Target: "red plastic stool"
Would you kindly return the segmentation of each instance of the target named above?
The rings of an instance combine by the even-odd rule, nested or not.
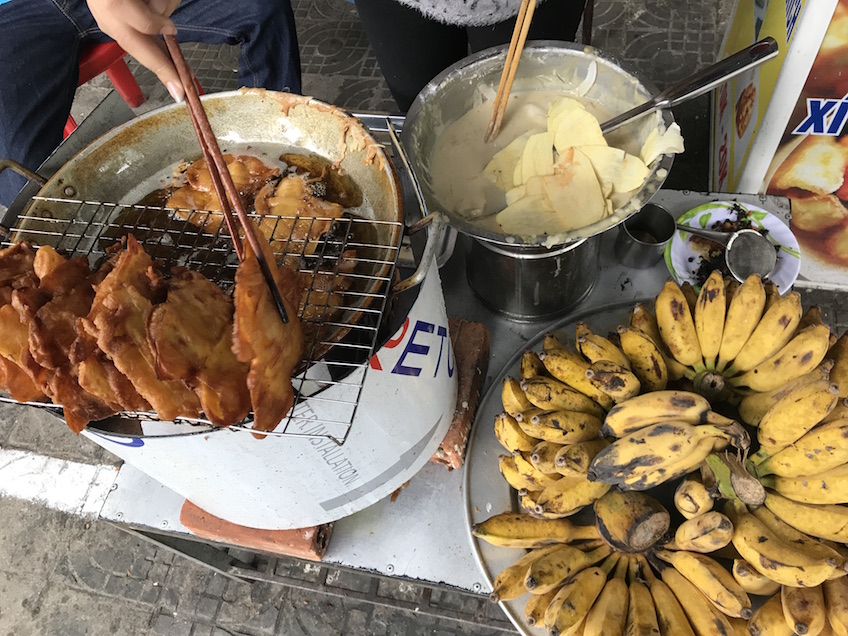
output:
[[[141,89],[124,60],[125,52],[115,41],[106,43],[85,45],[80,60],[78,86],[83,85],[104,71],[119,94],[130,107],[139,107],[145,100]],[[73,118],[69,114],[64,130],[65,138],[76,129],[77,125]]]

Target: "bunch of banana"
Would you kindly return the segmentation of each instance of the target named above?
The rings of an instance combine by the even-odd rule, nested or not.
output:
[[[727,501],[724,511],[735,527],[732,542],[741,557],[760,574],[782,585],[793,587],[814,587],[831,578],[836,578],[845,574],[843,558],[834,550],[825,544],[811,539],[796,531],[788,523],[775,523],[780,515],[764,516],[760,507],[753,514],[740,501]]]
[[[665,421],[643,427],[618,439],[596,455],[589,470],[589,479],[618,486],[626,490],[645,490],[697,470],[712,451],[729,445],[744,451],[750,446],[750,440],[746,431],[736,422],[721,426],[708,425],[695,425],[682,421]]]
[[[752,616],[751,601],[748,595],[725,567],[707,555],[683,550],[657,550],[655,554],[657,558],[667,563],[683,576],[705,596],[716,608],[727,616],[748,619]]]
[[[818,586],[805,588],[783,586],[773,594],[753,616],[749,624],[750,633],[754,636],[790,635],[821,636],[837,635],[844,636],[848,633],[848,579],[844,578],[829,580]]]

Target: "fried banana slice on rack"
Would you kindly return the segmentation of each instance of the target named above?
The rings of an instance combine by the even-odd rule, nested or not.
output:
[[[232,350],[233,315],[234,311],[233,301],[215,284],[199,273],[181,269],[169,282],[166,302],[154,307],[147,325],[148,339],[154,354],[156,372],[161,379],[182,380],[198,393],[205,416],[216,426],[228,426],[244,419],[251,410],[250,394],[247,385],[248,365],[238,360]]]
[[[248,383],[254,414],[254,430],[271,431],[279,424],[293,406],[294,398],[291,376],[302,355],[303,336],[297,310],[301,295],[300,284],[296,273],[285,267],[277,268],[270,245],[261,233],[257,233],[265,258],[274,275],[289,319],[288,323],[283,323],[279,315],[257,260],[249,245],[245,241],[245,259],[237,268],[235,290],[235,320],[233,350],[240,361],[250,364]]]
[[[133,236],[128,236],[125,249],[113,268],[97,287],[94,302],[88,316],[81,320],[85,330],[96,339],[98,347],[112,360],[118,370],[128,377],[140,395],[149,402],[162,420],[172,420],[178,417],[197,417],[200,413],[200,401],[194,392],[180,381],[162,381],[156,376],[154,356],[147,340],[146,326],[161,279],[154,269],[152,261]]]
[[[41,382],[36,382],[31,375],[24,367],[24,361],[28,356],[28,330],[27,325],[23,323],[17,310],[10,304],[5,304],[0,309],[0,332],[3,336],[0,340],[0,356],[3,360],[3,365],[6,378],[5,387],[11,397],[18,401],[30,401],[39,400],[45,397],[43,390],[40,386]]]
[[[37,284],[33,267],[36,251],[26,242],[20,242],[0,250],[0,287],[10,287],[14,289]]]
[[[330,229],[334,220],[340,217],[344,208],[339,204],[326,201],[313,195],[306,178],[296,175],[290,175],[283,178],[275,187],[269,184],[257,193],[255,201],[255,210],[260,215],[259,230],[273,243],[280,242],[284,244],[285,252],[289,254],[313,254],[318,246],[318,239]],[[282,251],[275,245],[276,252]]]
[[[123,411],[149,411],[152,407],[138,392],[128,378],[117,369],[109,358],[97,347],[96,340],[83,330],[82,326],[78,321],[77,328],[77,338],[74,344],[71,355],[72,363],[77,366],[77,378],[82,388],[105,401],[118,403]]]

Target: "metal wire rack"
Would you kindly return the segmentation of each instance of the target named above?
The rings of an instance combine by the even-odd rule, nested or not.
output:
[[[400,249],[402,222],[378,221],[347,215],[337,218],[261,216],[262,230],[270,238],[275,254],[296,265],[304,290],[300,315],[305,340],[303,360],[292,380],[295,391],[295,406],[275,430],[263,434],[273,436],[286,435],[327,438],[341,445],[347,439],[356,413],[370,360],[377,342]],[[230,293],[233,289],[238,262],[221,213],[191,210],[175,210],[153,205],[130,205],[33,196],[33,203],[18,220],[8,243],[25,240],[34,246],[49,245],[68,257],[86,255],[93,269],[107,258],[126,235],[133,234],[166,275],[176,266],[198,271]],[[201,418],[178,418],[175,434],[187,424],[194,433],[199,425],[213,426],[210,421]],[[119,417],[146,422],[158,422],[155,412],[122,412]],[[251,417],[229,428],[236,431],[251,431]],[[31,401],[27,404],[57,412],[57,405]],[[327,232],[313,231],[319,222],[330,228]],[[0,401],[13,402],[10,398],[0,395]]]

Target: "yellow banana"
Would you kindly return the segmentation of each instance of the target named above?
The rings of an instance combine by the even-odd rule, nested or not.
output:
[[[546,615],[546,625],[551,636],[571,636],[577,633],[606,584],[608,574],[616,562],[618,555],[614,555],[599,567],[590,567],[579,572],[574,576],[573,584],[563,587],[551,603],[551,607],[555,607],[557,612],[550,617],[550,626]]]
[[[835,505],[811,505],[792,501],[772,491],[767,490],[765,506],[782,520],[799,531],[811,536],[842,543],[848,542],[848,507]]]
[[[576,525],[565,519],[555,520],[537,519],[524,514],[502,513],[472,526],[472,535],[496,546],[518,548],[536,548],[552,545],[599,538],[600,534],[594,525],[586,526]]]
[[[670,421],[680,421],[692,424],[701,424],[710,423],[711,406],[708,400],[696,393],[677,390],[666,390],[644,393],[614,407],[608,412],[603,424],[603,435],[608,436],[622,437],[650,425]]]
[[[846,560],[838,551],[822,542],[797,530],[778,517],[766,507],[762,506],[751,512],[758,519],[781,540],[792,546],[799,552],[807,555],[812,559],[827,563],[833,566],[837,571],[832,576],[844,576]]]
[[[835,468],[818,474],[795,477],[766,476],[761,479],[763,485],[774,490],[785,497],[794,501],[810,504],[848,504],[848,465],[844,464]]]
[[[716,368],[721,371],[725,369],[737,355],[756,327],[762,316],[765,305],[766,296],[760,275],[752,274],[742,285],[738,287],[730,300],[724,324]]]
[[[656,470],[636,471],[623,479],[620,488],[627,490],[645,490],[666,482],[686,475],[702,467],[707,457],[715,450],[717,445],[721,446],[726,445],[726,441],[708,437],[700,440],[692,451],[687,455],[679,460],[668,463],[661,467],[656,467]]]
[[[561,474],[568,477],[575,477],[584,476],[587,474],[592,461],[597,454],[611,443],[604,438],[599,439],[576,443],[571,445],[563,446],[556,455],[554,461],[556,470]]]
[[[769,309],[778,301],[782,298],[776,284],[770,281],[764,282],[764,284],[766,295],[766,301],[765,312]]]
[[[796,441],[827,416],[834,408],[838,400],[838,387],[827,380],[819,380],[800,385],[777,401],[763,416],[758,427],[757,434],[761,447],[767,454],[772,455]]]
[[[803,313],[797,329],[800,330],[810,326],[824,324],[821,309],[818,305],[811,306]]]
[[[504,448],[511,453],[526,451],[532,451],[538,440],[527,435],[520,428],[517,421],[507,413],[502,413],[495,417],[494,430],[495,437]]]
[[[504,478],[511,487],[517,491],[523,490],[534,491],[540,491],[541,489],[535,480],[534,480],[527,474],[518,470],[516,464],[515,457],[511,455],[502,455],[498,457],[499,465],[499,469]]]
[[[848,435],[848,418],[830,422],[814,428],[799,439],[771,456],[763,456],[758,452],[753,458],[758,476],[777,475],[784,477],[796,477],[804,475],[813,475],[834,469],[848,462],[848,444],[844,443]]]
[[[848,398],[840,398],[837,402],[833,410],[826,416],[822,419],[821,424],[848,417]]]
[[[498,574],[493,583],[493,590],[490,594],[489,599],[493,603],[510,600],[519,597],[527,592],[524,581],[527,572],[534,561],[560,549],[560,545],[556,545],[532,550],[508,566]]]
[[[639,330],[621,326],[618,329],[622,349],[629,360],[632,371],[640,383],[645,392],[665,390],[668,382],[668,368],[660,350],[652,340]]]
[[[520,366],[519,376],[521,380],[527,380],[539,377],[545,377],[547,372],[543,364],[536,353],[531,350],[527,350],[523,353]]]
[[[761,574],[783,585],[808,587],[820,584],[834,574],[835,567],[820,559],[814,559],[805,553],[799,552],[791,545],[783,541],[758,519],[748,512],[744,505],[739,502],[728,501],[724,512],[731,520],[734,526],[733,544],[741,556]]]
[[[593,362],[586,371],[586,376],[592,384],[613,399],[616,403],[624,401],[638,394],[641,388],[641,382],[634,373],[619,364],[604,360]]]
[[[662,340],[655,317],[642,303],[638,303],[632,308],[630,319],[630,328],[640,331],[646,335],[659,349],[664,359],[667,368],[669,381],[675,381],[685,377],[692,379],[695,375],[694,370],[678,362],[670,353]]]
[[[757,426],[767,411],[779,400],[806,383],[824,379],[828,379],[832,363],[825,361],[810,373],[805,374],[786,383],[777,389],[770,391],[750,394],[742,398],[738,408],[741,420],[752,426]]]
[[[666,550],[658,550],[655,554],[660,559],[670,564],[704,594],[715,607],[728,616],[748,619],[752,614],[750,597],[735,580],[729,571],[715,560],[703,554],[681,550],[676,551]]]
[[[830,329],[825,325],[817,325],[799,333],[786,345],[776,353],[750,370],[736,377],[730,378],[730,382],[735,386],[745,386],[757,391],[768,391],[779,387],[791,380],[812,371],[823,361],[829,346]]]
[[[737,354],[730,366],[725,369],[725,375],[732,376],[749,371],[778,352],[791,340],[802,315],[800,294],[792,292],[778,300],[769,308],[765,312],[753,332]]]
[[[538,515],[553,515],[561,517],[570,516],[585,506],[591,504],[606,493],[611,487],[607,484],[588,480],[585,476],[581,478],[564,477],[542,491],[538,496],[535,510]]]
[[[560,474],[555,472],[551,473],[546,473],[537,468],[530,459],[529,454],[521,453],[516,453],[513,456],[515,466],[518,473],[525,479],[533,485],[527,489],[533,491],[542,491],[547,487],[552,485],[562,478]]]
[[[591,398],[607,410],[612,407],[613,403],[612,399],[593,385],[584,374],[591,364],[575,353],[566,349],[557,349],[559,350],[543,351],[540,357],[549,373],[555,378]]]
[[[525,575],[524,582],[525,588],[533,594],[544,594],[559,587],[569,578],[576,573],[597,563],[609,556],[612,550],[609,546],[602,546],[594,550],[587,552],[582,551],[575,547],[563,545],[556,550],[542,556],[531,563]]]
[[[682,607],[693,629],[698,636],[725,636],[731,633],[732,628],[727,617],[723,613],[715,611],[714,607],[698,588],[673,567],[666,567],[661,570],[662,581],[670,588]]]
[[[606,410],[589,397],[553,378],[538,376],[533,378],[522,381],[520,385],[526,396],[533,406],[543,410],[563,410],[578,411],[590,414],[601,419],[605,416]]]
[[[734,578],[737,582],[747,593],[766,596],[770,596],[776,593],[780,590],[780,584],[759,573],[757,570],[743,559],[734,559],[731,572]]]
[[[834,364],[831,371],[832,381],[839,386],[840,393],[838,394],[843,398],[848,397],[848,332],[841,335],[830,349],[828,353],[828,359],[832,360]]]
[[[518,425],[525,434],[531,437],[560,444],[570,444],[599,438],[602,424],[600,419],[590,414],[577,411],[558,410],[537,412],[530,416],[529,421],[525,418],[518,420]]]
[[[555,334],[549,332],[545,334],[543,342],[543,351],[545,352],[552,351],[567,350],[568,348],[565,342],[559,339]]]
[[[642,552],[657,544],[670,527],[670,517],[668,511],[654,498],[642,492],[622,492],[618,490],[611,490],[594,502],[595,522],[600,535],[610,545],[621,552],[630,553]]]
[[[589,470],[590,478],[612,484],[619,485],[632,478],[650,475],[672,464],[686,459],[692,452],[700,440],[706,438],[728,441],[738,448],[745,450],[749,444],[747,432],[737,423],[725,426],[701,425],[697,426],[681,422],[665,422],[648,426],[619,439],[596,455]]]
[[[565,447],[561,444],[547,441],[542,441],[535,446],[529,456],[531,463],[540,471],[547,474],[559,474],[556,468],[555,459],[557,453]]]
[[[629,635],[661,636],[655,603],[648,587],[639,574],[640,566],[640,561],[631,557],[630,565],[629,597],[625,631]]]
[[[809,588],[782,586],[781,591],[781,604],[787,625],[793,628],[797,634],[815,636],[821,633],[827,622],[827,616],[822,588],[818,586]]]
[[[712,510],[715,499],[713,495],[710,491],[703,483],[699,477],[690,475],[681,481],[675,491],[673,499],[676,509],[687,519],[692,519],[704,514]]]
[[[780,594],[775,594],[764,603],[759,609],[755,611],[749,622],[749,629],[751,636],[795,636],[795,631],[787,625],[783,612]]]
[[[545,594],[530,594],[525,606],[525,619],[528,625],[542,627],[544,624],[544,615],[547,608],[558,592],[560,588],[555,588]]]
[[[694,312],[694,323],[704,363],[707,369],[714,369],[722,340],[727,308],[725,284],[720,270],[714,270],[702,286],[699,294]]]
[[[524,489],[517,491],[519,510],[523,513],[535,518],[546,519],[557,519],[558,517],[547,516],[537,514],[535,510],[536,502],[541,491],[531,491]]]
[[[583,628],[583,636],[624,636],[629,596],[626,580],[626,575],[629,561],[627,557],[621,556],[617,562],[614,575],[608,580],[599,596],[587,614]]]
[[[710,511],[680,524],[676,530],[673,542],[664,546],[669,550],[683,550],[701,553],[711,553],[728,545],[732,541],[733,529],[732,523],[726,516],[716,511]]]
[[[647,561],[642,554],[635,557],[639,562],[641,567],[641,573],[648,586],[656,608],[659,629],[661,636],[696,636],[683,608],[672,591],[665,582],[658,579],[653,573]]]
[[[662,339],[674,358],[684,365],[691,367],[697,371],[704,370],[704,366],[701,351],[690,308],[683,291],[673,280],[669,278],[656,298],[656,318]]]
[[[505,411],[514,418],[519,413],[533,408],[533,404],[529,401],[524,393],[521,389],[519,381],[511,377],[506,377],[503,382],[502,395],[502,403]]]
[[[837,579],[825,581],[822,585],[828,621],[833,631],[840,636],[848,636],[848,577],[842,577]]]
[[[594,333],[589,328],[584,322],[578,322],[576,343],[578,351],[591,362],[604,361],[609,361],[630,370],[630,363],[627,357],[620,347],[607,338]]]

